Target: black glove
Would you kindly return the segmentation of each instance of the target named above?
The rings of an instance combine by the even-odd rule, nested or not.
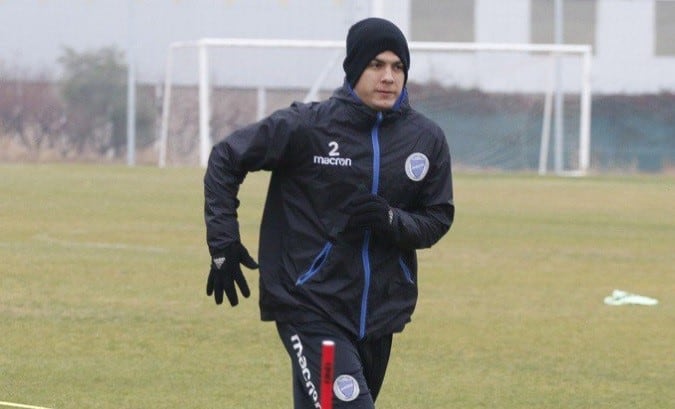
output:
[[[214,295],[216,304],[222,304],[224,291],[229,301],[232,306],[236,306],[239,300],[235,286],[235,281],[244,297],[250,297],[250,290],[241,269],[240,263],[251,269],[257,269],[258,265],[255,260],[251,257],[245,247],[239,242],[234,242],[225,249],[222,254],[212,257],[211,267],[208,277],[206,290],[207,296]]]
[[[347,230],[353,230],[374,229],[382,231],[386,231],[390,229],[392,224],[394,215],[393,211],[385,199],[379,196],[366,192],[360,192],[357,196],[349,202],[344,211],[350,215],[347,225]]]

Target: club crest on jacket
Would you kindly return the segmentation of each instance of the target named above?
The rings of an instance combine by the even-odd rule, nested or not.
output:
[[[414,181],[421,181],[426,175],[429,169],[429,160],[425,154],[418,152],[416,152],[408,156],[405,163],[405,168],[406,174],[408,178]]]

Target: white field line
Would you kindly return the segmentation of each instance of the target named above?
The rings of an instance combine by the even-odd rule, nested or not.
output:
[[[16,403],[10,402],[0,401],[0,406],[4,406],[20,408],[31,409],[52,409],[50,408],[38,406]]]
[[[159,253],[166,253],[167,249],[161,247],[137,245],[122,243],[103,243],[83,241],[83,242],[64,240],[53,238],[45,234],[41,234],[33,237],[37,240],[60,245],[66,247],[91,248],[109,250],[122,250],[146,252]]]

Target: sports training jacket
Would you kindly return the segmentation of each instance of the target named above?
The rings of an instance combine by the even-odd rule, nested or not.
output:
[[[248,171],[267,170],[272,171],[261,223],[259,249],[261,318],[266,321],[301,322],[319,319],[330,320],[359,339],[401,331],[413,313],[417,299],[417,263],[415,249],[431,247],[449,230],[454,216],[450,155],[445,136],[439,127],[409,106],[405,89],[392,110],[380,114],[360,102],[346,82],[328,101],[306,104],[296,103],[256,123],[236,131],[213,147],[205,176],[205,216],[208,246],[212,255],[220,254],[225,246],[239,239],[237,191]],[[392,232],[385,234],[368,230],[358,236],[342,234],[348,218],[343,209],[360,188],[385,198],[393,210]]]

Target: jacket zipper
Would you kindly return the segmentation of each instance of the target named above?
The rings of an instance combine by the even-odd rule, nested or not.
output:
[[[362,261],[364,269],[364,287],[362,295],[360,321],[359,338],[364,339],[366,332],[366,320],[368,312],[368,300],[371,276],[369,252],[369,246],[372,232],[370,230],[366,230],[362,247]],[[371,131],[371,138],[373,150],[373,177],[371,189],[371,194],[377,194],[379,188],[380,166],[380,157],[379,130],[383,117],[382,112],[378,112],[376,121]]]

